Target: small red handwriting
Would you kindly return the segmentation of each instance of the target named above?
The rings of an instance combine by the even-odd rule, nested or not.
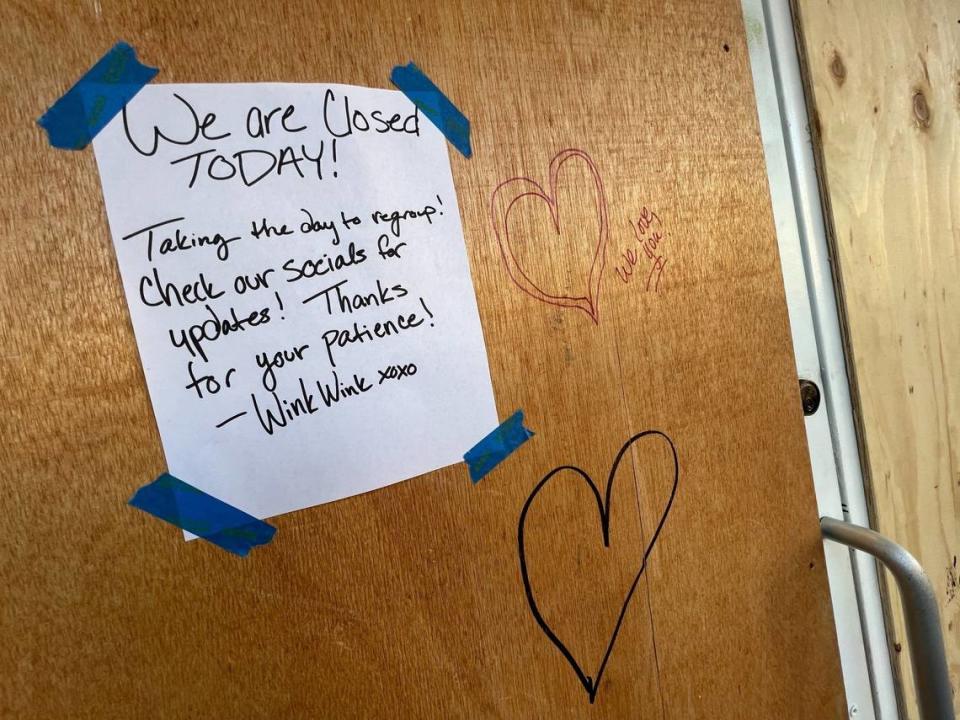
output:
[[[642,254],[633,245],[621,253],[622,262],[615,267],[616,273],[622,282],[628,283],[632,280],[637,265],[641,263],[644,254],[648,259],[649,269],[644,290],[649,291],[653,282],[654,292],[658,292],[661,278],[667,261],[662,253],[661,246],[666,237],[661,220],[657,213],[644,206],[641,210],[640,215],[635,221],[631,221],[630,225]]]

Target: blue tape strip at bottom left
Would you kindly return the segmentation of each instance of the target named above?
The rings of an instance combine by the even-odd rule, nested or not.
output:
[[[152,482],[140,488],[129,501],[130,505],[153,515],[239,556],[246,556],[252,547],[269,543],[276,532],[276,528],[182,481],[169,473],[164,473]]]

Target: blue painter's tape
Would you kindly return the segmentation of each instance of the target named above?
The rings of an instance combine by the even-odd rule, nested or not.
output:
[[[152,482],[140,488],[130,500],[129,504],[194,534],[228,551],[245,557],[253,546],[268,544],[276,533],[276,528],[182,481],[165,472]]]
[[[133,47],[121,40],[108,52],[38,120],[38,124],[47,131],[51,146],[63,149],[80,150],[87,146],[101,129],[158,73],[158,69],[143,65],[138,61]]]
[[[530,438],[535,435],[532,431],[523,426],[523,411],[519,410],[484,438],[464,455],[464,459],[468,464],[471,479],[475,484]]]
[[[414,63],[410,62],[405,66],[397,66],[393,68],[390,78],[392,83],[403,92],[464,156],[468,158],[473,154],[470,144],[470,122],[460,111],[443,93]]]

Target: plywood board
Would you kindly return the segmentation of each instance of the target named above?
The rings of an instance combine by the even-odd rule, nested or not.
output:
[[[879,2],[802,0],[796,4],[810,84],[812,123],[822,162],[822,178],[848,338],[851,379],[855,385],[864,459],[876,528],[903,545],[917,557],[932,580],[939,600],[953,685],[960,683],[960,610],[957,557],[960,547],[960,442],[960,284],[960,198],[956,173],[960,144],[960,10],[954,2]],[[895,657],[904,686],[904,709],[915,718],[916,708],[899,599],[893,590],[889,618]]]
[[[2,218],[7,229],[0,272],[0,353],[4,552],[0,714],[24,717],[185,716],[220,717],[842,717],[842,688],[740,9],[738,3],[285,3],[101,2],[6,4],[0,12],[0,46],[8,68],[2,78]],[[204,543],[183,543],[174,529],[124,505],[134,489],[165,468],[111,248],[92,154],[51,150],[33,120],[118,37],[128,40],[169,82],[333,81],[387,88],[389,68],[414,58],[473,122],[474,158],[451,157],[500,415],[522,407],[537,436],[476,487],[458,465],[377,492],[280,517],[275,541],[242,561]],[[511,218],[511,248],[530,279],[556,294],[580,295],[594,257],[603,258],[596,314],[543,302],[511,280],[489,212],[495,187],[514,176],[546,181],[550,162],[568,148],[590,157],[556,192],[569,230],[557,234],[543,205]],[[574,670],[532,615],[517,553],[520,512],[543,477],[560,464],[579,467],[609,499],[609,548],[603,548],[598,504],[585,477],[565,472],[542,487],[524,527],[528,576],[543,618],[590,678],[596,678],[618,617],[624,618],[592,705]],[[660,274],[638,242],[636,223],[647,224],[653,212],[662,227]],[[613,459],[633,435],[650,428],[665,432],[677,450],[678,474],[666,439],[648,435],[627,448],[616,474]],[[676,480],[675,502],[645,566],[642,562]]]

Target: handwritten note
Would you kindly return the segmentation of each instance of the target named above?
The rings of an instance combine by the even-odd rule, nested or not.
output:
[[[617,276],[625,284],[629,283],[633,277],[635,268],[641,261],[641,257],[635,248],[641,248],[649,261],[649,269],[646,280],[645,291],[651,291],[651,282],[655,280],[653,287],[654,292],[658,293],[663,272],[667,261],[659,247],[667,237],[662,221],[657,213],[644,206],[635,220],[631,220],[630,224],[636,243],[622,252],[616,267]]]
[[[401,93],[336,84],[148,85],[96,138],[94,144],[113,239],[143,366],[170,473],[250,514],[263,518],[368,491],[454,463],[498,422],[483,339],[464,244],[446,140]]]

